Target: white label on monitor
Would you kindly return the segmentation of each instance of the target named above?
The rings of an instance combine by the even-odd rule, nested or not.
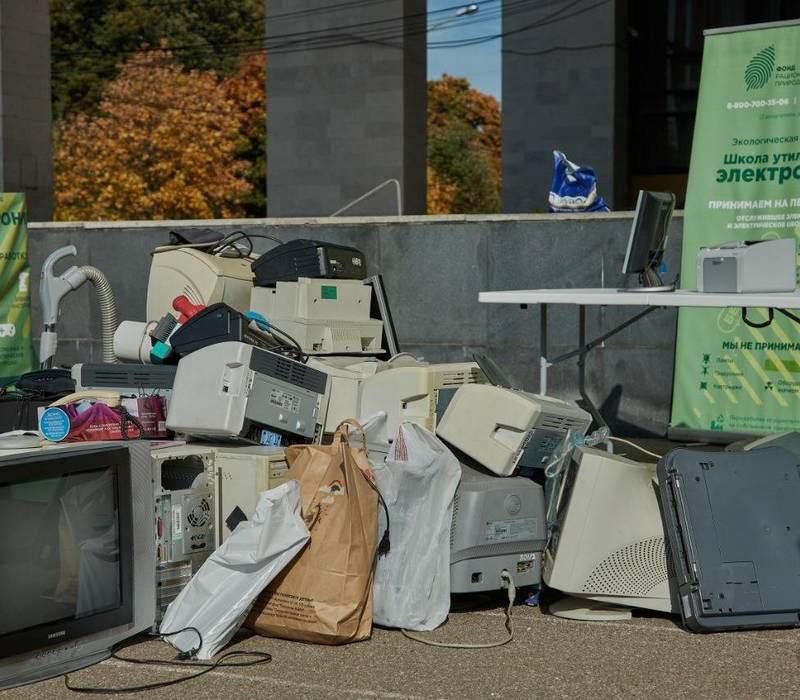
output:
[[[178,541],[183,539],[182,521],[182,506],[178,504],[172,506],[171,510],[172,520],[172,541]]]
[[[294,413],[298,413],[300,409],[300,405],[301,401],[300,397],[278,389],[272,389],[269,396],[269,402],[276,406]]]
[[[519,519],[495,520],[486,522],[485,535],[485,539],[491,541],[536,539],[537,518],[521,518]]]

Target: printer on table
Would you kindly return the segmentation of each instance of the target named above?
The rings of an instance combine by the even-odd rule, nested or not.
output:
[[[794,292],[796,287],[796,243],[794,238],[732,241],[713,246],[700,248],[697,258],[697,291],[708,293],[751,293]]]

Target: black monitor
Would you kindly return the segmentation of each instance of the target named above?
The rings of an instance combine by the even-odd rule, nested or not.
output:
[[[661,264],[676,198],[673,193],[645,191],[641,190],[639,194],[622,273],[629,275],[634,274],[638,275],[641,288],[646,291],[670,291],[674,289],[674,285],[665,286],[658,272]]]

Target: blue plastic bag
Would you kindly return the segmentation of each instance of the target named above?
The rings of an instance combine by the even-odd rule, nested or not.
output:
[[[549,211],[566,213],[583,212],[611,211],[597,191],[597,180],[594,170],[588,166],[580,166],[568,160],[564,153],[560,151],[553,151],[554,159],[553,174],[549,196]]]

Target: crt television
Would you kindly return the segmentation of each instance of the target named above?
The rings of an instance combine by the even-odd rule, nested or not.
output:
[[[45,448],[0,456],[0,682],[1,690],[62,674],[105,659],[115,643],[153,626],[155,601],[155,535],[150,450],[148,441]]]

